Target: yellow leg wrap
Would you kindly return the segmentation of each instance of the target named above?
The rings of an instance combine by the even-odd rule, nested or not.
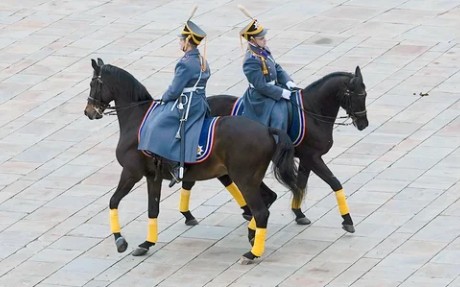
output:
[[[297,201],[293,199],[292,198],[291,207],[293,209],[300,209],[301,207],[301,201]]]
[[[236,184],[232,182],[229,186],[226,187],[226,188],[234,198],[237,202],[240,207],[247,205],[246,202],[243,197],[240,190],[239,189],[236,185]]]
[[[251,250],[252,254],[253,254],[258,257],[260,257],[264,252],[265,246],[266,232],[266,228],[257,228],[256,231],[255,237],[254,244]]]
[[[158,233],[157,218],[149,218],[148,223],[147,241],[152,243],[156,243],[158,238]]]
[[[337,202],[339,209],[340,214],[343,215],[348,214],[349,212],[349,208],[346,200],[346,196],[344,190],[342,189],[335,191],[335,193]]]
[[[189,211],[189,204],[191,192],[192,191],[188,190],[181,188],[180,193],[180,201],[179,208],[180,212],[184,212]]]
[[[248,228],[252,230],[256,230],[256,223],[254,218],[253,216],[248,225]]]
[[[120,222],[119,224],[118,210],[116,209],[110,209],[109,212],[109,216],[111,232],[114,233],[120,233],[121,231]]]

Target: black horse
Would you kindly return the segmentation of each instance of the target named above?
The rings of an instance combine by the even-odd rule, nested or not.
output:
[[[269,211],[262,197],[262,181],[271,160],[276,178],[291,190],[296,200],[301,200],[303,191],[296,184],[297,173],[294,158],[294,151],[291,140],[285,132],[267,127],[243,117],[220,117],[216,125],[213,150],[208,159],[201,163],[189,165],[183,181],[204,180],[229,175],[238,186],[253,216],[249,226],[249,237],[253,244],[252,249],[243,255],[241,262],[247,264],[263,254]],[[147,181],[148,195],[148,216],[149,220],[147,238],[133,253],[133,255],[143,255],[157,242],[157,224],[162,180],[171,178],[168,166],[159,158],[145,156],[138,148],[138,129],[149,106],[153,100],[146,88],[130,74],[122,69],[104,63],[98,58],[98,62],[91,60],[94,71],[90,86],[90,93],[84,113],[90,119],[100,119],[113,100],[120,127],[120,135],[116,153],[117,160],[123,168],[118,186],[110,200],[110,225],[119,252],[125,252],[128,244],[122,236],[118,215],[118,207],[120,202],[129,192],[135,184],[145,176]],[[277,144],[274,135],[279,139]]]
[[[335,193],[340,213],[343,219],[342,225],[343,229],[351,233],[355,231],[343,188],[340,182],[329,169],[321,157],[328,152],[333,144],[333,129],[340,107],[345,109],[353,124],[359,130],[364,130],[368,125],[366,106],[366,92],[360,68],[356,67],[355,74],[343,72],[334,72],[314,82],[301,91],[303,98],[303,111],[306,116],[306,137],[295,147],[295,156],[300,158],[297,185],[305,190],[311,170],[323,180],[328,183]],[[209,102],[212,116],[225,115],[230,115],[237,97],[225,95],[207,97]],[[291,208],[295,215],[297,224],[309,224],[310,222],[300,208],[300,202],[293,198]],[[186,189],[190,190],[193,184],[188,182]],[[246,212],[244,217],[251,216]],[[231,183],[227,179],[226,185]],[[183,207],[184,211],[189,209]]]

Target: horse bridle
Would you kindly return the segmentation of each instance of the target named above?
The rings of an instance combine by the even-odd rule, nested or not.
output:
[[[351,92],[349,88],[347,88],[344,93],[344,96],[348,97],[348,103],[349,101],[348,109],[346,109],[348,116],[352,118],[352,119],[356,119],[359,117],[363,117],[367,115],[367,110],[365,109],[361,111],[353,111],[352,101],[351,100],[352,92]],[[363,93],[353,93],[356,97],[366,97],[367,95],[368,94],[364,91]]]
[[[127,109],[144,104],[153,102],[152,101],[152,100],[140,101],[141,102],[132,103],[132,104],[120,107],[111,106],[110,103],[105,103],[101,100],[95,98],[90,95],[89,95],[87,99],[93,106],[96,112],[100,115],[116,115],[117,111]],[[102,69],[101,70],[99,74],[99,75],[92,77],[92,81],[96,80],[97,81],[97,85],[95,94],[101,93],[102,89],[103,82],[101,77]],[[153,100],[154,101],[159,101],[157,100]]]
[[[356,96],[366,96],[367,94],[366,92],[362,93],[354,93],[347,87],[343,95],[348,97],[348,101],[349,103],[347,111],[347,116],[335,117],[327,116],[315,113],[304,108],[291,101],[292,104],[296,106],[305,113],[315,118],[317,121],[330,124],[345,126],[351,125],[354,123],[337,123],[336,120],[339,119],[344,119],[346,120],[350,118],[354,119],[365,116],[367,114],[367,110],[360,111],[354,112],[352,110],[351,97],[353,93]],[[298,88],[297,89],[293,89],[293,91],[302,91],[302,89]]]
[[[91,96],[91,94],[90,94],[87,99],[93,106],[95,111],[100,115],[103,115],[105,110],[109,107],[109,104],[102,101]],[[102,69],[99,74],[99,75],[92,77],[92,81],[96,80],[97,86],[96,85],[96,90],[94,94],[97,95],[102,92],[102,86],[103,82],[101,78],[101,75]]]

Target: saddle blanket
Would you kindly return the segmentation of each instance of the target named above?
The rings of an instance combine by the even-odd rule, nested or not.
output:
[[[306,133],[306,119],[304,111],[303,100],[303,96],[301,91],[297,91],[291,98],[291,102],[292,108],[289,110],[292,111],[288,116],[290,117],[288,130],[288,134],[293,142],[294,146],[298,146],[302,141],[305,137]],[[242,115],[244,111],[243,99],[241,96],[234,104],[232,109],[231,116],[238,116]]]
[[[215,117],[211,118],[205,118],[203,124],[201,131],[198,145],[197,150],[197,163],[205,161],[210,155],[213,147],[215,134],[215,128],[218,121],[220,117]]]
[[[215,130],[216,125],[220,117],[213,117],[211,118],[205,118],[202,126],[198,143],[197,150],[197,156],[196,161],[191,164],[199,163],[204,161],[210,156],[213,146],[214,142]],[[152,113],[160,104],[155,102],[150,108],[144,118],[144,120],[139,128],[138,137],[138,142],[142,141],[141,140],[141,130],[144,128],[145,120],[151,112]],[[147,150],[141,150],[146,156],[153,157],[154,155],[153,153]]]

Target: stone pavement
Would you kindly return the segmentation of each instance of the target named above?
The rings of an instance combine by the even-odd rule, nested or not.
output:
[[[278,193],[279,199],[272,207],[265,254],[257,264],[243,267],[236,262],[249,248],[246,236],[246,226],[235,203],[216,180],[198,183],[192,193],[191,210],[201,223],[196,227],[186,227],[177,208],[179,196],[177,190],[164,187],[159,218],[159,242],[146,257],[136,258],[127,253],[117,254],[108,225],[108,201],[118,182],[120,168],[113,155],[119,133],[116,118],[107,116],[98,121],[90,121],[83,115],[92,70],[89,59],[98,57],[126,69],[147,86],[152,95],[158,99],[171,80],[175,63],[181,54],[176,37],[194,2],[177,0],[147,1],[103,0],[56,1],[42,0],[3,0],[0,4],[0,286],[234,286],[322,286],[335,287],[402,286],[460,286],[460,0],[326,0],[246,1],[245,5],[269,29],[269,44],[278,60],[302,87],[333,71],[353,71],[357,64],[361,66],[368,93],[368,117],[371,125],[361,133],[352,127],[336,127],[334,147],[325,158],[333,171],[344,184],[357,232],[351,235],[340,229],[341,220],[330,188],[315,176],[311,177],[308,197],[303,207],[313,223],[309,226],[297,226],[289,209],[290,194],[269,175],[267,181]],[[201,1],[194,20],[209,34],[207,54],[213,71],[207,94],[227,93],[241,96],[247,84],[241,70],[242,53],[237,34],[248,21],[236,7],[239,1]],[[120,218],[130,251],[145,238],[147,220],[145,183],[141,182],[120,205]]]

